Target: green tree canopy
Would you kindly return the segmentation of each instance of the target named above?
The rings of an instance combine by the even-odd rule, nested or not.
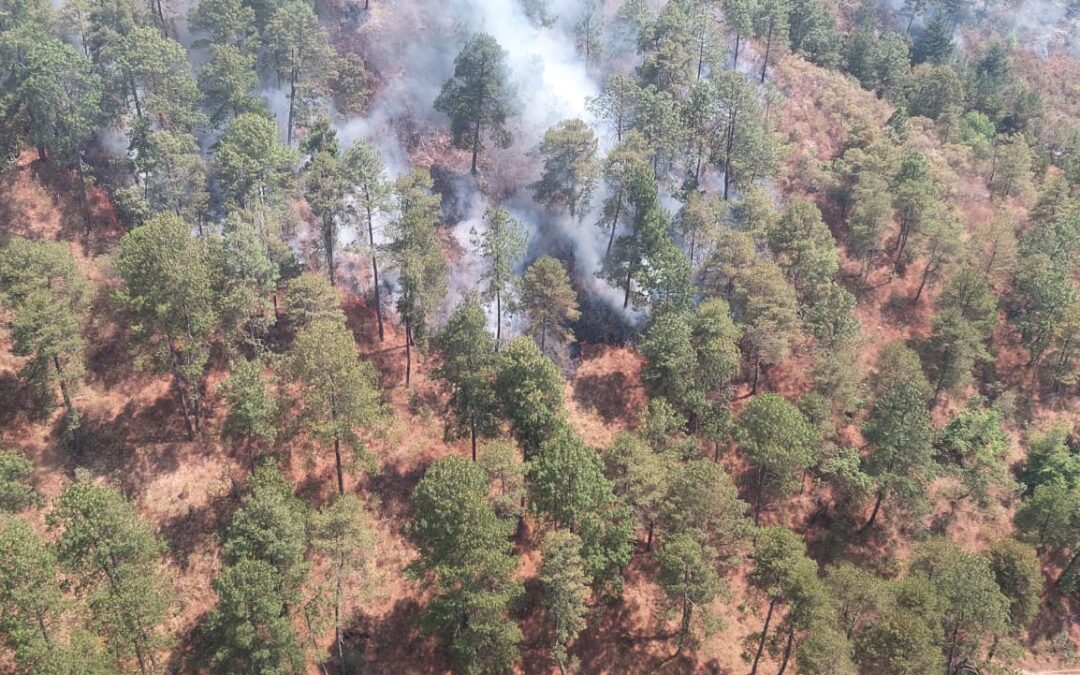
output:
[[[591,128],[580,119],[570,119],[559,123],[546,131],[539,147],[540,154],[543,158],[543,170],[540,178],[533,186],[535,200],[550,207],[566,207],[572,219],[583,216],[587,209],[600,172],[597,156],[598,141]]]
[[[446,81],[434,103],[435,109],[448,115],[451,121],[451,132],[455,147],[472,150],[472,172],[476,174],[478,156],[484,145],[484,136],[489,135],[497,147],[506,148],[512,143],[512,137],[506,126],[507,120],[514,112],[514,91],[510,80],[505,50],[487,33],[477,33],[472,36],[455,59],[454,75]]]
[[[562,674],[573,664],[567,648],[586,627],[587,603],[591,594],[589,582],[581,552],[582,544],[580,537],[565,529],[553,529],[546,534],[541,545],[541,558],[540,580],[544,590],[544,599],[548,621],[553,627],[551,654]]]
[[[441,198],[431,192],[433,183],[430,175],[427,171],[415,170],[398,180],[395,187],[398,210],[398,218],[390,224],[391,250],[399,269],[399,284],[401,291],[396,307],[406,330],[406,386],[411,381],[411,347],[414,342],[421,347],[425,344],[432,313],[447,291],[447,265],[435,232]]]
[[[487,331],[485,314],[474,295],[467,295],[451,316],[446,326],[436,337],[436,342],[443,356],[443,362],[436,372],[436,376],[447,383],[451,390],[448,406],[450,414],[446,422],[446,435],[451,438],[470,437],[473,461],[477,459],[477,442],[479,437],[492,437],[500,431],[501,423],[494,381],[497,362],[496,342]]]
[[[81,333],[90,300],[90,290],[87,280],[77,266],[66,244],[58,242],[13,238],[0,253],[0,296],[11,310],[8,326],[12,340],[12,353],[29,358],[19,373],[37,390],[42,403],[51,403],[58,387],[66,410],[65,426],[69,433],[75,432],[80,424],[80,415],[73,398],[85,372],[83,351],[85,346]]]
[[[201,427],[201,401],[203,397],[203,379],[209,356],[209,339],[217,321],[213,307],[211,276],[202,247],[192,234],[190,226],[173,215],[160,215],[122,237],[116,259],[116,267],[124,283],[117,296],[132,315],[134,333],[157,353],[160,366],[171,374],[181,404],[183,416],[190,440]]]
[[[782,497],[790,494],[803,478],[803,472],[815,463],[815,446],[819,439],[819,434],[798,409],[779,395],[770,393],[753,397],[745,406],[740,416],[736,436],[740,446],[745,450],[752,464],[756,470],[754,520],[757,525],[767,491]]]
[[[290,354],[290,371],[299,388],[299,395],[302,405],[301,418],[305,426],[320,444],[333,444],[339,495],[344,493],[342,445],[352,450],[354,456],[363,457],[364,449],[356,430],[374,426],[383,413],[374,369],[368,361],[358,361],[355,338],[342,321],[321,317],[296,335]]]
[[[517,338],[510,341],[500,353],[495,386],[498,399],[501,403],[504,416],[509,420],[511,432],[522,449],[527,459],[539,450],[544,441],[556,433],[565,424],[565,417],[563,393],[564,381],[553,363],[531,339]]]
[[[322,89],[333,72],[335,53],[330,45],[326,30],[322,27],[312,6],[299,0],[292,0],[283,4],[276,10],[263,31],[264,40],[272,56],[280,79],[288,84],[289,108],[286,131],[286,144],[291,146],[295,126],[306,118],[310,102],[322,96]]]
[[[569,325],[579,319],[581,315],[578,304],[577,294],[563,264],[555,258],[543,256],[534,261],[526,270],[520,281],[518,295],[518,303],[529,323],[526,331],[539,346],[541,353],[545,353],[548,335],[562,342],[571,341],[573,334]]]
[[[79,471],[75,481],[60,494],[46,518],[51,530],[60,532],[56,543],[57,557],[63,569],[76,577],[85,591],[95,627],[106,637],[110,650],[120,665],[136,659],[141,673],[156,671],[156,653],[168,644],[168,638],[160,631],[172,603],[172,592],[158,568],[164,545],[130,503],[115,489],[90,483],[87,475]]]
[[[487,499],[488,487],[484,471],[478,464],[459,457],[446,457],[431,464],[413,492],[415,519],[412,534],[422,554],[412,569],[436,595],[428,607],[425,625],[447,639],[450,654],[455,666],[467,672],[487,673],[504,672],[517,661],[521,632],[506,613],[522,592],[521,582],[512,577],[517,562],[510,551],[508,522],[499,518]]]
[[[503,299],[509,297],[513,289],[513,272],[526,250],[526,233],[521,225],[505,208],[496,207],[487,209],[484,215],[484,229],[478,233],[473,232],[474,244],[486,264],[480,278],[484,282],[483,297],[489,301],[494,299],[496,303],[496,340],[501,340],[501,331],[503,323]]]

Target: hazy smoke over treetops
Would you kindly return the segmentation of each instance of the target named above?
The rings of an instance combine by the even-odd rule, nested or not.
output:
[[[483,212],[494,203],[505,207],[525,226],[529,237],[528,260],[570,245],[577,279],[584,289],[610,299],[613,306],[621,306],[621,294],[596,276],[606,237],[595,225],[603,195],[595,194],[589,211],[577,223],[565,215],[544,211],[532,201],[530,183],[538,178],[540,163],[534,152],[546,129],[561,120],[577,117],[592,125],[593,119],[586,106],[587,98],[598,94],[599,86],[575,47],[573,25],[581,4],[572,0],[557,0],[548,6],[554,22],[549,28],[536,25],[525,13],[519,0],[456,0],[435,4],[420,0],[372,4],[371,14],[355,30],[362,54],[380,81],[365,116],[335,121],[343,146],[363,137],[377,147],[393,176],[406,172],[411,164],[421,165],[431,161],[436,138],[448,134],[449,120],[431,107],[445,80],[453,73],[454,59],[468,38],[479,31],[491,34],[507,53],[507,60],[517,97],[517,115],[508,123],[515,140],[509,149],[486,148],[478,179],[465,173],[448,178],[454,194],[448,211],[461,217],[452,230],[464,253],[451,264],[451,305],[462,294],[477,287],[480,265],[472,244],[473,234],[483,231]],[[602,151],[615,140],[596,127]],[[445,152],[446,142],[437,145],[438,152]]]

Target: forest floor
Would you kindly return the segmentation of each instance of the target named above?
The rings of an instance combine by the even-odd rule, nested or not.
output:
[[[82,450],[76,455],[61,449],[58,408],[45,418],[34,417],[28,393],[16,377],[22,359],[11,355],[6,336],[0,342],[0,446],[27,454],[35,463],[34,484],[50,499],[58,495],[77,467],[87,467],[98,481],[119,487],[169,544],[165,563],[178,603],[168,627],[181,641],[171,658],[178,670],[194,644],[196,627],[216,600],[209,584],[221,566],[217,534],[237,507],[251,460],[246,450],[219,441],[224,409],[216,393],[225,371],[219,363],[209,376],[206,423],[195,442],[187,442],[168,380],[143,363],[129,359],[128,332],[109,297],[115,281],[107,254],[123,233],[104,193],[92,189],[93,230],[86,238],[68,176],[48,174],[32,154],[23,154],[16,167],[0,177],[2,234],[67,241],[80,267],[99,290],[88,329],[88,374],[75,402],[84,413]],[[343,296],[348,323],[358,341],[358,355],[375,364],[392,416],[388,430],[366,440],[378,467],[348,475],[346,487],[367,501],[378,540],[375,572],[365,592],[348,602],[346,642],[358,657],[357,670],[372,673],[427,673],[446,671],[444,652],[416,628],[426,598],[405,570],[416,554],[406,532],[411,519],[409,495],[429,461],[452,454],[467,455],[467,442],[446,442],[441,419],[446,394],[429,378],[436,358],[416,356],[411,387],[405,388],[403,334],[391,320],[381,343],[376,336],[374,312],[357,293]],[[743,570],[731,573],[729,592],[709,609],[723,626],[678,656],[672,640],[676,619],[668,612],[642,543],[628,567],[621,600],[597,602],[593,619],[573,650],[584,672],[745,673],[746,638],[761,628],[763,602],[749,586]],[[833,158],[844,140],[834,130],[860,123],[880,126],[890,113],[884,104],[846,79],[785,56],[779,62],[775,74],[786,100],[778,112],[789,135],[791,163],[779,181],[786,193],[814,194],[808,163]],[[628,347],[584,344],[580,363],[565,389],[573,424],[593,446],[605,445],[620,431],[633,428],[646,402],[639,357]],[[880,531],[841,550],[823,536],[833,518],[831,497],[808,480],[800,494],[763,512],[763,524],[784,524],[808,537],[813,553],[823,561],[841,555],[861,557],[884,569],[903,561],[912,523],[893,522],[885,513]],[[915,306],[892,301],[915,295],[918,261],[899,277],[877,269],[856,311],[866,336],[858,362],[867,367],[885,342],[926,335],[934,292],[926,293]],[[918,526],[945,533],[968,548],[981,548],[1011,529],[1011,503],[987,517],[975,517],[967,506],[936,496],[934,514]],[[299,436],[274,451],[306,500],[318,506],[332,495],[333,457]],[[1037,669],[1060,667],[1063,659],[1052,641],[1062,632],[1080,642],[1080,632],[1049,587],[1046,608],[1030,634],[1023,664],[1031,673],[1080,673]],[[536,610],[520,618],[526,638],[521,672],[553,671],[544,649],[546,634]],[[977,175],[961,165],[951,197],[972,221],[987,217]],[[764,375],[767,387],[795,397],[808,387],[805,354],[797,354],[791,362]],[[519,572],[531,597],[536,593],[538,530],[530,522],[515,544],[527,554]],[[1035,410],[1032,425],[1039,427],[1056,418],[1077,417],[1077,410],[1046,405]],[[346,288],[365,289],[364,264],[345,259]],[[730,447],[720,459],[739,481],[745,465]],[[1018,359],[1003,359],[1015,367],[1001,376],[1009,386],[1024,386]],[[322,649],[329,647],[332,629],[311,636]],[[34,513],[34,522],[44,530],[44,509]],[[937,154],[938,166],[950,168],[947,156]],[[761,672],[775,672],[768,655]],[[962,405],[963,397],[952,397],[946,406]],[[1027,428],[1010,429],[1017,439]],[[995,341],[1007,350],[1007,337]]]

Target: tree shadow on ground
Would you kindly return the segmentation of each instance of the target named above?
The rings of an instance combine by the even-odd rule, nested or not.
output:
[[[398,675],[406,673],[427,673],[448,671],[449,667],[444,651],[435,640],[421,632],[418,626],[424,609],[416,599],[404,598],[398,601],[389,612],[381,616],[374,616],[358,611],[342,631],[347,649],[356,659],[358,668],[345,672],[360,672],[376,674]]]
[[[625,392],[633,385],[627,375],[621,372],[613,372],[602,375],[583,375],[574,380],[574,399],[584,407],[595,410],[605,423],[610,424],[617,421],[633,419],[635,412],[631,399]]]
[[[408,523],[412,512],[411,493],[425,471],[425,466],[414,465],[410,466],[399,463],[387,463],[382,466],[379,472],[367,475],[361,481],[361,489],[368,494],[378,495],[381,502],[381,508],[386,517],[396,524]]]
[[[160,525],[160,535],[168,541],[170,554],[181,571],[186,572],[189,565],[190,557],[209,540],[216,537],[230,519],[240,503],[236,495],[228,494],[211,497],[201,506],[190,505],[186,511],[164,520]]]
[[[193,620],[190,628],[183,633],[175,636],[176,640],[174,647],[169,653],[169,658],[165,665],[165,673],[198,673],[207,672],[210,645],[203,628],[209,612],[204,612]]]
[[[647,634],[634,629],[637,601],[625,597],[604,602],[596,608],[596,613],[586,630],[580,634],[571,651],[579,660],[581,672],[654,672],[664,661],[665,657],[658,657],[654,643],[668,641],[672,637],[665,633]]]
[[[166,395],[142,407],[131,400],[113,416],[93,410],[84,414],[79,432],[81,437],[80,451],[74,458],[77,463],[94,473],[113,476],[128,495],[138,494],[157,476],[174,472],[179,469],[180,446],[188,442],[174,402]]]
[[[38,417],[38,396],[33,387],[10,372],[0,372],[0,441],[5,440],[5,430],[10,430],[16,427],[20,420],[33,421]]]

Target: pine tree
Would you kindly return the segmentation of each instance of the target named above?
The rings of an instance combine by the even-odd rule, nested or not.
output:
[[[411,349],[414,343],[421,348],[425,345],[432,312],[445,295],[447,287],[447,265],[435,233],[440,197],[431,193],[432,181],[429,173],[416,170],[398,180],[395,187],[399,218],[390,224],[391,250],[399,269],[399,282],[401,293],[396,307],[406,328],[406,386],[411,382]]]
[[[602,204],[601,216],[596,226],[609,231],[605,260],[610,256],[620,222],[620,217],[631,212],[629,197],[628,182],[636,166],[647,166],[649,159],[649,149],[645,138],[637,130],[630,130],[626,135],[607,155],[603,163],[602,174],[609,195]]]
[[[574,31],[578,49],[584,56],[586,68],[596,63],[603,57],[604,49],[604,20],[603,3],[599,0],[585,0],[583,3],[574,25]]]
[[[602,90],[598,96],[589,98],[586,103],[590,112],[613,129],[617,142],[622,142],[624,135],[634,126],[637,114],[640,87],[632,76],[621,74],[614,74],[607,79]]]
[[[553,529],[546,534],[541,545],[541,559],[540,580],[544,590],[544,602],[548,620],[554,629],[553,643],[550,650],[561,674],[573,667],[573,659],[569,656],[568,647],[586,626],[587,604],[590,595],[589,582],[581,555],[582,543],[580,537],[565,529]]]
[[[767,490],[783,497],[790,494],[804,478],[803,472],[814,463],[814,447],[818,440],[818,434],[798,409],[778,394],[762,394],[751,399],[741,413],[736,434],[739,444],[747,453],[757,472],[755,492],[754,523],[758,522]]]
[[[316,151],[308,164],[304,186],[305,198],[316,220],[320,237],[320,247],[325,257],[327,275],[331,285],[336,285],[335,273],[336,269],[335,253],[337,249],[340,225],[339,216],[344,211],[345,197],[345,186],[342,179],[343,167],[340,159],[333,150]]]
[[[357,360],[356,345],[353,335],[340,320],[318,319],[297,335],[290,353],[290,371],[299,388],[299,395],[303,406],[300,418],[319,443],[333,443],[338,492],[344,494],[344,467],[342,444],[360,458],[364,453],[363,444],[357,433],[357,428],[369,428],[376,424],[382,413],[375,372],[370,363]]]
[[[82,156],[85,144],[102,118],[103,83],[90,60],[70,46],[52,38],[34,41],[21,57],[15,73],[17,85],[15,98],[27,111],[29,140],[36,146],[39,158],[44,160],[47,152],[68,166],[74,166],[79,184],[79,202],[86,232],[90,232],[91,224]]]
[[[562,263],[554,258],[544,256],[535,260],[526,270],[520,282],[518,303],[529,322],[526,331],[539,346],[541,353],[545,353],[549,334],[561,342],[571,341],[573,334],[568,325],[581,318],[576,291],[573,287]]]
[[[508,618],[508,608],[522,593],[521,583],[512,576],[517,564],[509,549],[510,524],[498,517],[487,499],[488,486],[483,469],[477,464],[460,457],[446,457],[431,464],[412,493],[416,517],[411,535],[422,553],[411,569],[435,595],[428,609],[423,625],[445,637],[454,666],[466,672],[502,672],[511,668],[517,659],[521,633],[516,624]]]
[[[534,197],[537,201],[550,207],[566,207],[572,219],[583,216],[587,208],[599,174],[597,155],[598,142],[591,129],[580,118],[563,121],[547,130],[539,149],[544,165],[540,180],[533,185]]]
[[[690,634],[695,607],[705,612],[721,590],[721,580],[715,569],[716,552],[710,546],[704,545],[688,534],[679,534],[665,541],[657,553],[659,583],[671,601],[679,605],[681,617],[676,641],[678,654],[682,652],[687,638]]]
[[[200,93],[184,48],[180,43],[165,36],[158,28],[147,26],[135,26],[123,32],[116,46],[116,63],[125,88],[124,96],[132,101],[137,117],[145,121],[152,120],[166,128],[177,128],[189,131],[204,123],[206,117],[196,108],[200,102]]]
[[[241,442],[248,448],[249,459],[253,462],[254,458],[252,446],[257,442],[271,445],[277,436],[278,401],[272,396],[262,375],[265,365],[260,359],[251,360],[240,358],[231,363],[229,378],[222,384],[221,395],[229,407],[229,413],[225,420],[222,431],[225,436]]]
[[[512,275],[515,267],[525,253],[526,237],[524,229],[518,221],[513,218],[505,208],[497,207],[486,210],[484,217],[484,230],[479,233],[473,232],[474,244],[487,265],[481,276],[482,281],[487,282],[482,294],[488,300],[494,299],[496,303],[496,341],[501,341],[501,329],[503,322],[503,300],[511,293],[513,284]]]
[[[85,372],[81,331],[89,303],[89,286],[64,243],[14,238],[0,253],[0,296],[11,310],[8,326],[12,339],[12,353],[29,358],[19,373],[36,388],[43,402],[53,402],[55,389],[59,389],[65,408],[65,429],[71,436],[77,451],[79,447],[77,431],[80,425],[80,415],[73,398]]]
[[[312,517],[312,547],[325,556],[332,572],[330,581],[335,633],[335,643],[339,665],[346,668],[343,632],[342,604],[344,600],[355,597],[368,581],[369,566],[374,562],[376,541],[363,506],[354,495],[340,496]]]
[[[293,329],[298,332],[323,319],[339,322],[345,322],[345,316],[341,306],[341,298],[337,290],[331,286],[327,278],[320,275],[305,273],[289,281],[285,288],[286,294],[284,312],[285,318]]]
[[[367,231],[372,269],[372,285],[380,343],[384,338],[384,332],[379,274],[379,248],[376,243],[375,226],[375,215],[389,212],[392,186],[388,179],[381,159],[376,150],[363,141],[358,141],[347,150],[343,159],[346,187],[353,195],[354,210],[359,213],[363,225]]]
[[[451,117],[451,132],[455,147],[472,150],[471,171],[476,174],[478,157],[484,145],[484,134],[490,135],[496,146],[502,148],[510,147],[512,137],[506,126],[507,119],[514,113],[514,91],[510,81],[505,52],[493,37],[485,33],[478,33],[472,36],[455,59],[454,75],[446,81],[434,103],[435,109]]]
[[[311,6],[305,2],[296,0],[280,5],[264,28],[264,39],[273,57],[279,78],[288,83],[289,108],[286,131],[286,145],[291,146],[295,127],[299,117],[304,115],[307,99],[320,94],[333,69],[334,52],[329,42],[326,30],[320,25],[319,20]]]
[[[75,481],[60,494],[47,518],[50,529],[59,532],[57,543],[57,558],[64,569],[78,579],[87,593],[88,604],[95,624],[106,638],[119,665],[134,657],[142,674],[157,670],[157,653],[169,642],[160,630],[172,603],[171,592],[158,568],[164,545],[126,499],[115,490],[90,483],[87,475],[79,470]]]
[[[810,577],[816,578],[817,564],[807,557],[805,544],[796,534],[782,527],[766,527],[757,532],[751,557],[753,565],[749,578],[751,584],[768,597],[769,603],[763,627],[758,637],[758,642],[750,674],[755,675],[768,637],[776,607],[782,603],[793,604],[800,599],[798,594],[802,581]]]
[[[292,151],[278,140],[276,127],[272,119],[256,113],[243,113],[233,118],[227,125],[218,146],[216,155],[217,177],[225,194],[226,202],[242,207],[267,207],[276,203],[284,194],[288,186],[293,155]]]
[[[174,387],[178,395],[189,440],[200,430],[204,374],[209,358],[209,338],[216,324],[210,273],[201,244],[191,235],[190,226],[173,215],[160,215],[122,237],[116,259],[116,267],[124,283],[117,295],[134,319],[133,329],[138,337],[157,350],[161,367],[172,375]]]
[[[889,496],[897,498],[900,507],[917,513],[925,501],[925,490],[934,473],[933,427],[926,404],[930,388],[913,353],[905,347],[897,345],[890,351],[883,350],[878,362],[879,374],[875,401],[862,433],[872,448],[864,463],[866,473],[873,477],[877,487],[874,508],[863,529],[873,527],[883,501]],[[892,370],[887,362],[891,359],[898,365]]]
[[[203,158],[194,135],[182,130],[157,130],[147,134],[145,146],[139,148],[139,158],[145,197],[153,212],[170,211],[186,221],[201,223],[205,219],[209,206],[209,195],[206,189],[206,175]]]
[[[48,666],[54,657],[50,655],[58,643],[64,602],[57,576],[58,568],[55,553],[22,517],[0,520],[0,635],[4,636],[0,641],[13,654],[16,667],[23,673],[50,672]]]
[[[551,359],[543,354],[535,342],[526,338],[513,339],[501,350],[497,367],[495,390],[502,407],[503,415],[508,419],[511,432],[527,459],[538,452],[543,442],[563,426],[565,418],[563,394],[564,381]]]
[[[585,444],[584,439],[564,424],[545,440],[536,454],[528,460],[527,472],[532,509],[549,517],[553,522],[579,535],[582,540],[582,555],[588,577],[599,583],[612,581],[620,569],[628,562],[630,554],[631,516],[629,509],[615,498],[612,484],[603,474],[599,455]]]
[[[434,339],[443,355],[443,362],[435,375],[449,384],[451,392],[448,404],[450,415],[446,423],[446,435],[451,438],[469,436],[473,461],[477,460],[477,442],[479,437],[492,437],[500,431],[500,423],[494,381],[497,358],[497,345],[486,329],[486,317],[475,296],[469,294],[451,316],[445,328]]]

